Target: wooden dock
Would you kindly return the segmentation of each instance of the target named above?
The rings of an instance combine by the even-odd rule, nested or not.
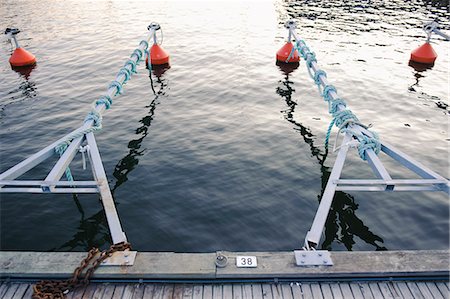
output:
[[[449,298],[449,250],[438,251],[395,251],[373,252],[331,252],[334,266],[302,267],[296,266],[293,252],[221,252],[230,261],[225,268],[216,267],[215,262],[218,253],[180,253],[158,252],[138,252],[133,266],[103,266],[98,269],[93,277],[94,281],[86,287],[77,289],[66,296],[70,299],[113,298],[121,299],[142,298],[236,298],[240,299],[249,298],[277,299],[318,298]],[[45,279],[65,279],[70,277],[73,270],[85,256],[85,253],[73,252],[0,252],[1,278],[0,299],[21,298],[31,298],[32,285],[35,281]],[[236,255],[255,255],[259,263],[257,268],[236,268]]]

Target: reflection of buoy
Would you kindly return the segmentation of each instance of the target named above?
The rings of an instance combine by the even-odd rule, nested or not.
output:
[[[19,47],[15,49],[12,55],[9,60],[10,64],[15,67],[28,66],[33,65],[36,63],[36,59],[34,55],[24,49]]]
[[[12,70],[13,70],[18,73],[22,76],[27,80],[29,79],[31,72],[35,69],[36,65],[37,64],[31,64],[33,65],[22,66],[16,67],[18,66],[11,66]]]
[[[433,64],[437,58],[437,54],[432,47],[430,43],[426,42],[426,43],[411,52],[411,61],[427,64]]]
[[[287,42],[284,46],[277,51],[276,56],[276,60],[280,62],[286,63],[294,63],[299,62],[300,58],[298,54],[298,51],[295,49],[291,56],[290,55],[293,49],[293,45],[291,42]]]
[[[284,75],[288,75],[298,68],[300,64],[297,62],[288,63],[277,61],[276,64]]]
[[[152,65],[161,65],[168,64],[169,62],[169,55],[161,46],[157,44],[153,44],[150,50],[151,62]],[[147,64],[148,62],[148,57],[146,62]]]

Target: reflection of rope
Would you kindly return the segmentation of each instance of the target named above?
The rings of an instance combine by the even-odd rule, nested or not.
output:
[[[332,91],[337,95],[337,90],[333,85],[323,84],[323,90],[321,90],[322,84],[320,80],[327,77],[325,71],[318,69],[314,71],[312,67],[314,62],[317,62],[315,55],[309,48],[303,40],[298,40],[295,47],[300,54],[306,61],[307,68],[310,75],[319,89],[320,94],[328,104],[329,112],[333,117],[333,118],[328,128],[325,140],[325,146],[327,149],[332,128],[335,124],[339,129],[336,140],[340,133],[349,133],[359,141],[358,146],[358,153],[363,160],[367,160],[366,150],[371,149],[377,154],[380,152],[381,146],[376,133],[370,132],[371,136],[365,135],[353,129],[351,126],[357,124],[367,129],[367,127],[361,124],[358,118],[354,115],[352,111],[346,107],[345,101],[339,98],[334,99],[331,95]]]

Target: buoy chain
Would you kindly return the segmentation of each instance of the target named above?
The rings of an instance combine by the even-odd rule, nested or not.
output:
[[[338,97],[331,96],[332,92],[337,95],[337,89],[333,85],[321,83],[327,81],[322,79],[327,77],[325,71],[319,69],[313,70],[313,63],[318,63],[314,52],[312,52],[303,40],[298,40],[295,47],[300,54],[306,61],[308,72],[318,87],[321,95],[328,104],[328,109],[333,118],[328,127],[325,139],[325,148],[328,149],[329,140],[333,126],[340,128],[336,136],[336,141],[333,148],[336,149],[337,139],[340,133],[350,133],[358,142],[358,151],[359,155],[363,160],[367,160],[366,150],[371,149],[377,154],[381,151],[381,145],[377,133],[367,130],[373,136],[364,135],[353,128],[353,125],[358,125],[366,129],[367,129],[367,126],[363,125],[352,111],[348,109],[344,100]]]

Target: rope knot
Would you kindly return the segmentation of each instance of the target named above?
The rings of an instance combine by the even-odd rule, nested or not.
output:
[[[119,71],[116,77],[116,78],[120,76],[120,75],[124,75],[124,80],[123,84],[124,84],[131,79],[131,72],[128,68],[122,67]]]
[[[139,46],[143,45],[145,50],[146,49],[147,49],[149,45],[147,41],[143,40],[139,43]]]
[[[325,101],[330,102],[332,99],[330,95],[330,92],[334,92],[337,93],[337,89],[332,85],[326,85],[323,90],[322,95]]]
[[[116,88],[116,92],[115,95],[122,94],[123,86],[121,83],[115,80],[111,82],[108,88],[108,89],[112,87],[115,87]]]
[[[139,49],[135,49],[131,55],[130,56],[131,59],[133,56],[136,56],[137,60],[136,64],[137,63],[142,59],[143,52]]]
[[[370,137],[365,135],[360,136],[359,144],[358,147],[358,151],[359,155],[363,160],[367,160],[367,155],[366,151],[371,148],[377,154],[380,152],[381,148],[381,144],[376,133],[372,132],[373,136],[374,137]]]
[[[93,127],[97,130],[100,130],[102,127],[102,117],[99,112],[95,111],[97,110],[91,110],[87,115],[84,121],[86,122],[91,120],[95,123],[93,123]]]
[[[104,104],[106,108],[106,110],[110,109],[111,106],[113,101],[112,100],[110,96],[106,95],[103,96],[95,102],[95,106],[96,105]]]
[[[131,68],[131,70],[132,73],[137,73],[136,68],[136,62],[133,60],[130,59],[126,61],[124,65],[125,69],[129,64]]]
[[[322,76],[327,77],[326,72],[320,69],[316,71],[313,78],[315,82],[315,84],[320,86],[321,82],[320,81],[320,76]]]

